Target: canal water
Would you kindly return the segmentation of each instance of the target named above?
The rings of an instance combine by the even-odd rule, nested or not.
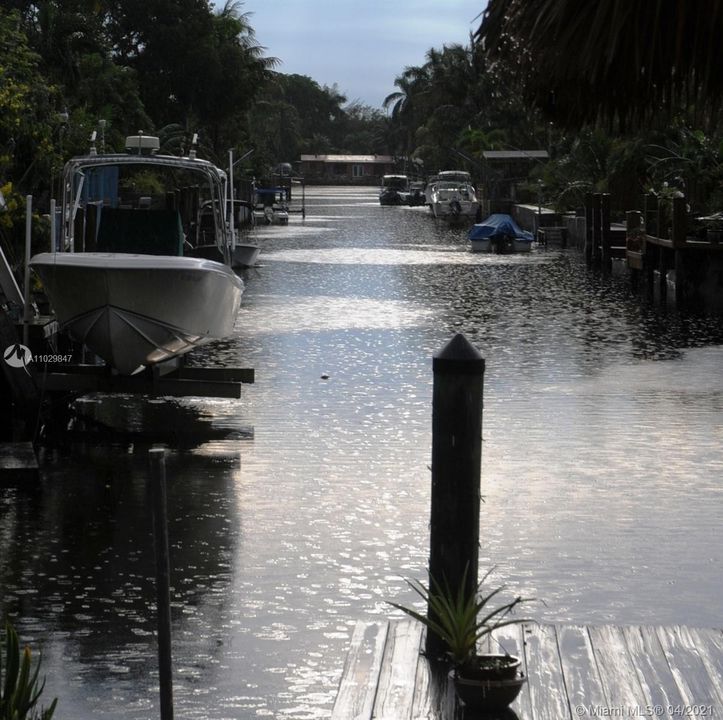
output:
[[[464,230],[439,226],[423,208],[380,207],[372,188],[311,188],[307,193],[307,217],[254,231],[263,249],[259,267],[246,273],[247,286],[234,338],[206,349],[192,361],[256,368],[256,384],[244,388],[243,400],[87,398],[78,407],[93,423],[78,423],[66,442],[44,449],[41,491],[0,490],[0,612],[13,616],[23,639],[42,649],[47,697],[60,697],[56,718],[144,720],[157,714],[152,535],[147,490],[147,452],[153,441],[168,446],[168,460],[176,716],[184,718],[328,718],[355,622],[399,615],[386,601],[414,602],[404,578],[424,578],[428,547],[432,355],[461,330],[486,357],[480,563],[493,569],[492,580],[536,601],[527,611],[539,620],[584,623],[651,623],[720,626],[723,612],[723,422],[723,325],[719,320],[656,308],[631,295],[623,278],[602,279],[584,268],[574,250],[536,250],[526,255],[494,256],[467,252]]]

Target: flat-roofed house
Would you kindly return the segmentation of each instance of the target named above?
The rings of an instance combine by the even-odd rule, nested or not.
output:
[[[301,174],[307,182],[321,181],[332,184],[336,183],[345,184],[380,184],[383,175],[393,173],[396,168],[395,158],[388,155],[321,154],[314,155],[308,154],[302,154],[300,159],[301,169]]]

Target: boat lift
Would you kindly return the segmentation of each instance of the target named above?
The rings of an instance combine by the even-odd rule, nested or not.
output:
[[[78,395],[92,392],[138,394],[153,396],[241,398],[241,385],[254,383],[254,370],[250,368],[204,367],[187,366],[185,355],[151,366],[131,376],[119,375],[107,365],[77,362],[78,350],[60,348],[57,323],[52,316],[35,317],[30,305],[30,276],[27,264],[30,254],[31,218],[32,198],[28,195],[28,219],[26,231],[26,248],[25,289],[21,293],[5,255],[0,252],[0,279],[6,298],[23,309],[23,320],[16,324],[24,346],[28,346],[33,360],[24,365],[23,378],[27,372],[29,384],[34,385],[41,393]],[[53,212],[55,203],[51,201],[51,209]]]

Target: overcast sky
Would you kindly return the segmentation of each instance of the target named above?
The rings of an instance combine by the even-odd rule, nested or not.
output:
[[[278,57],[283,62],[277,69],[283,73],[309,75],[321,85],[337,83],[339,89],[350,101],[356,99],[374,107],[380,107],[384,97],[395,90],[393,82],[406,66],[423,64],[425,53],[430,47],[440,48],[445,44],[468,44],[469,35],[480,23],[476,16],[486,7],[486,0],[246,0],[240,10],[251,13],[250,24],[255,30],[259,44],[266,47],[265,55]],[[216,5],[223,6],[222,0],[217,0]]]

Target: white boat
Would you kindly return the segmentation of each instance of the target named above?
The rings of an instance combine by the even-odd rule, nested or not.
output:
[[[234,216],[231,220],[229,234],[234,239],[230,247],[230,264],[233,269],[245,269],[256,265],[261,248],[256,242],[241,241],[242,234],[240,230],[241,224],[241,212],[248,209],[247,204],[236,199],[233,204],[234,208]],[[201,227],[207,226],[213,229],[213,205],[206,202],[201,215]],[[204,253],[204,257],[222,262],[223,258],[217,245],[212,244],[205,246],[208,250]],[[200,254],[198,249],[194,254]]]
[[[233,249],[231,259],[231,264],[234,269],[241,269],[253,267],[257,264],[260,249],[259,245],[248,243],[249,244],[237,243]]]
[[[392,174],[383,176],[379,196],[380,205],[407,205],[409,200],[410,184],[408,177],[405,175]]]
[[[462,220],[468,218],[476,218],[480,205],[474,187],[468,183],[459,183],[455,181],[443,180],[437,180],[431,190],[431,209],[435,218],[441,218],[449,221]]]
[[[473,185],[471,175],[468,171],[454,170],[445,170],[440,172],[435,175],[429,177],[424,190],[426,203],[431,209],[432,203],[432,193],[437,182],[441,181],[455,183],[463,185]]]
[[[211,163],[196,158],[193,150],[188,157],[156,155],[157,139],[142,135],[127,139],[128,154],[88,155],[71,159],[64,167],[61,246],[57,252],[42,253],[31,258],[31,265],[41,279],[61,327],[118,372],[127,375],[178,356],[198,346],[232,334],[244,284],[231,268],[230,230],[226,214],[226,174]],[[201,223],[201,208],[208,199],[212,223]],[[212,247],[222,262],[205,257]]]

